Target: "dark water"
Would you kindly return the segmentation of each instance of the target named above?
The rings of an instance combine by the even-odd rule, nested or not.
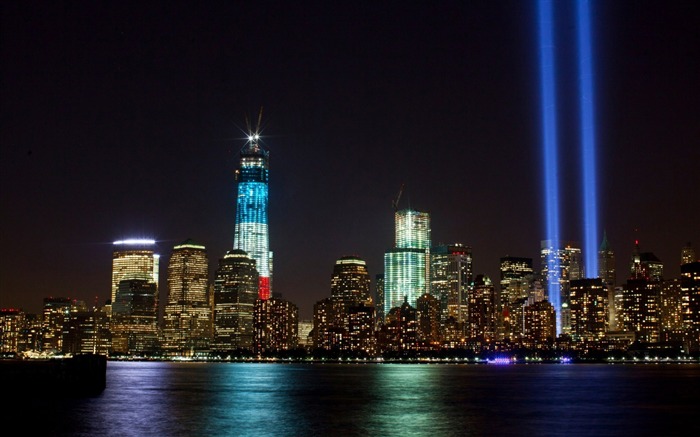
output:
[[[700,436],[700,364],[640,364],[636,365],[576,364],[495,365],[401,364],[295,364],[108,362],[107,389],[95,398],[58,400],[44,396],[6,410],[3,420],[20,421],[22,434],[43,435],[106,436],[414,436]]]

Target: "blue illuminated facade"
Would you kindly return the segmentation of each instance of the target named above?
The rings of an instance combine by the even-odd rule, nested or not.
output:
[[[258,298],[267,299],[271,296],[272,280],[272,254],[269,249],[268,214],[269,156],[269,152],[259,145],[259,135],[251,135],[248,141],[240,153],[240,166],[236,173],[236,178],[238,185],[233,248],[247,252],[251,258],[255,260],[259,276],[259,289]]]

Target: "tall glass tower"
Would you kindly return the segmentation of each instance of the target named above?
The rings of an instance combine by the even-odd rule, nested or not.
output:
[[[384,285],[385,297],[384,310],[387,315],[392,308],[399,307],[405,302],[415,308],[419,297],[429,291],[430,247],[430,213],[417,211],[409,208],[395,212],[395,247],[387,251],[384,258],[385,280]]]
[[[255,261],[259,276],[259,284],[258,297],[263,300],[270,298],[272,286],[272,253],[269,249],[268,212],[269,152],[259,144],[260,136],[256,133],[249,135],[247,144],[240,151],[240,165],[236,172],[236,179],[238,186],[233,248],[245,251]]]

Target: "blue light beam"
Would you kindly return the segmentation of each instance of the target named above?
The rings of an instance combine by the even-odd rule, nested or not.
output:
[[[538,7],[540,56],[540,65],[542,125],[542,147],[544,163],[544,202],[546,218],[546,236],[553,248],[559,248],[559,214],[557,134],[556,106],[553,29],[552,0],[538,0]],[[559,266],[559,261],[555,250],[550,250],[547,262],[549,267],[547,280],[549,301],[554,306],[556,313],[556,322],[557,336],[562,332],[560,282],[553,279],[558,278]]]
[[[587,269],[585,276],[589,278],[599,277],[597,252],[598,240],[597,192],[596,181],[596,156],[594,110],[594,99],[592,69],[592,57],[589,0],[579,0],[577,4],[579,64],[579,85],[582,173],[584,224],[584,265]]]

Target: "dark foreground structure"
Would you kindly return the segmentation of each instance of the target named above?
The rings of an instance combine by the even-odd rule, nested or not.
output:
[[[43,393],[49,393],[53,396],[64,396],[68,397],[81,396],[95,396],[103,392],[106,386],[106,370],[107,358],[102,355],[78,355],[70,358],[30,360],[24,359],[12,359],[0,360],[0,384],[4,391],[10,390],[15,393],[23,395],[39,396]]]

